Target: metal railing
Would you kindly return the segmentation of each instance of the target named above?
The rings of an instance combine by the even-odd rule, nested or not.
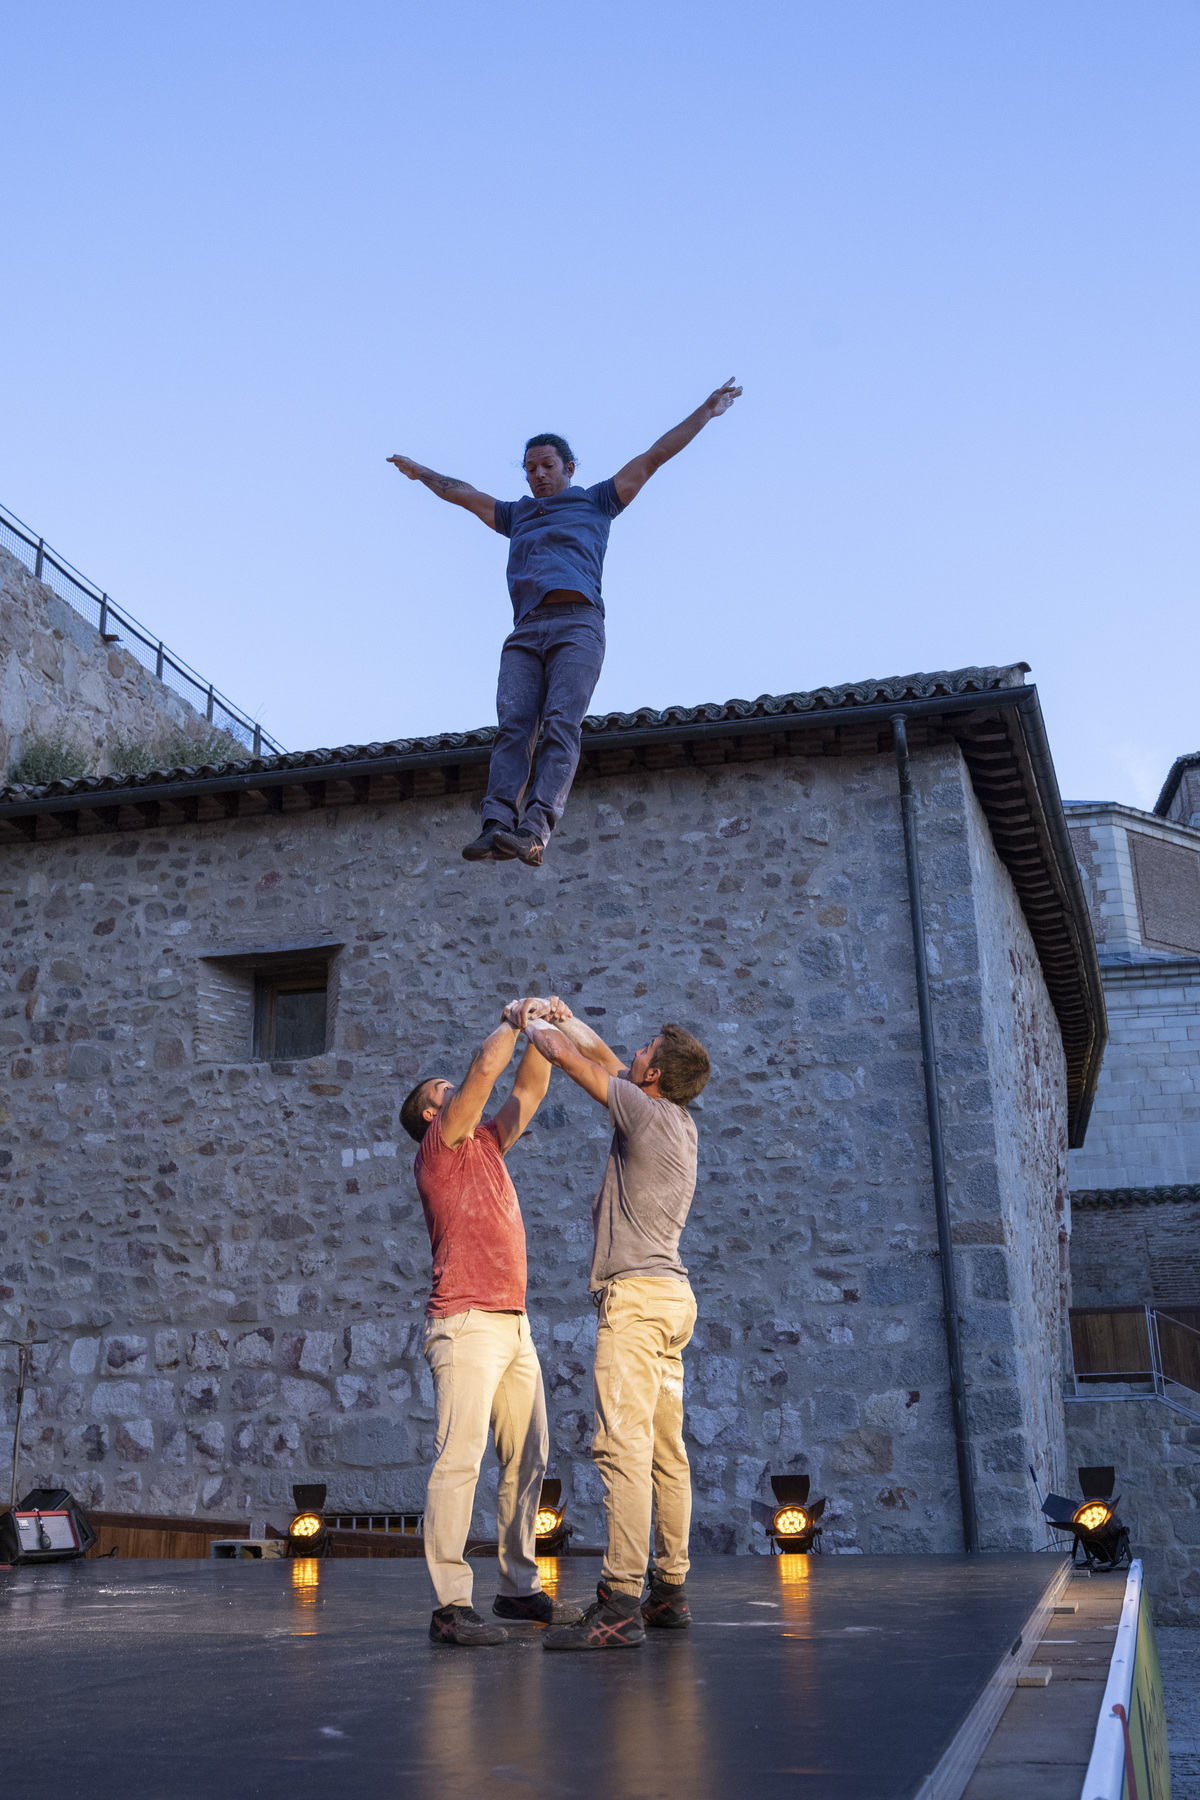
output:
[[[1200,1309],[1190,1307],[1166,1309],[1147,1306],[1071,1309],[1070,1320],[1073,1362],[1073,1392],[1067,1400],[1119,1400],[1155,1397],[1194,1419],[1200,1420],[1200,1329],[1187,1321],[1195,1317],[1200,1324]],[[1098,1384],[1137,1386],[1142,1391],[1117,1394],[1098,1391]]]
[[[278,754],[284,749],[260,725],[168,648],[162,642],[48,545],[9,510],[0,505],[0,544],[23,562],[35,578],[43,582],[110,641],[121,641],[148,671],[204,715],[215,728],[226,732],[257,756],[263,753]]]

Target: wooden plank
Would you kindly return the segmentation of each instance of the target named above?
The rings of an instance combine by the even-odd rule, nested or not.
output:
[[[1150,1379],[1151,1372],[1150,1348],[1144,1308],[1071,1309],[1070,1323],[1075,1370],[1080,1379]]]

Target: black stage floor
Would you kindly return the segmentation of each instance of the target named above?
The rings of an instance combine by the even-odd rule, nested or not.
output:
[[[98,1561],[25,1568],[0,1576],[0,1767],[8,1800],[51,1794],[57,1800],[384,1800],[719,1800],[797,1796],[811,1800],[903,1800],[918,1793],[1062,1567],[1045,1554],[977,1557],[700,1558],[688,1582],[696,1623],[689,1633],[650,1633],[644,1647],[584,1655],[544,1653],[538,1627],[517,1627],[501,1649],[470,1651],[429,1645],[429,1582],[422,1562],[368,1560],[309,1562]],[[577,1558],[557,1564],[560,1594],[587,1601],[599,1565]],[[495,1562],[477,1564],[476,1605],[490,1611]]]

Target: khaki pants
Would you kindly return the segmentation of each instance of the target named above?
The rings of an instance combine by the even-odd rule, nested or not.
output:
[[[498,1593],[511,1597],[541,1591],[535,1556],[535,1521],[548,1452],[548,1436],[542,1375],[526,1315],[472,1310],[443,1319],[430,1319],[426,1329],[425,1356],[433,1375],[436,1401],[435,1461],[427,1485],[424,1536],[426,1558],[439,1606],[472,1604],[472,1568],[464,1556],[481,1462],[491,1429],[500,1466],[497,1512],[499,1551]]]
[[[687,1572],[691,1500],[690,1471],[683,1439],[683,1350],[691,1338],[698,1309],[688,1282],[678,1279],[630,1277],[612,1282],[602,1292],[594,1369],[596,1428],[591,1454],[604,1482],[608,1547],[601,1578],[618,1592],[641,1595],[648,1561],[653,1500],[655,1562],[668,1578],[683,1582]]]

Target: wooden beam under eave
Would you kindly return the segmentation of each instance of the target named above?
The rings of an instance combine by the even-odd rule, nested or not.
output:
[[[157,800],[137,801],[134,808],[141,823],[148,828],[156,828],[160,824],[161,814],[161,803]]]
[[[234,789],[216,796],[222,815],[227,819],[236,819],[239,815],[242,796],[242,789]]]
[[[302,782],[303,789],[308,796],[310,808],[325,808],[327,797],[327,781],[322,781]]]

